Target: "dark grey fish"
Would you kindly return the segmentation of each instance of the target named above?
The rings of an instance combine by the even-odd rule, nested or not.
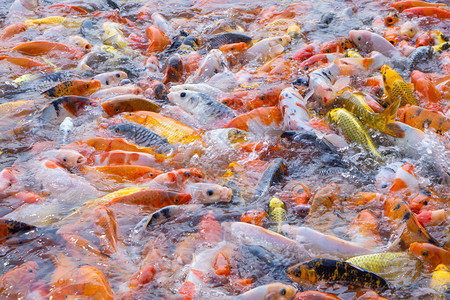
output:
[[[264,171],[261,178],[256,186],[255,191],[253,197],[253,201],[258,201],[264,198],[268,194],[270,187],[277,183],[281,181],[287,173],[287,163],[284,159],[280,158],[276,158],[270,162],[268,167]]]
[[[140,146],[147,147],[161,146],[165,145],[169,145],[167,138],[158,135],[145,127],[138,124],[133,123],[125,123],[113,125],[108,127],[108,130],[112,132],[117,135],[122,136],[136,144]]]
[[[430,46],[420,46],[415,49],[408,57],[407,64],[409,73],[410,72],[417,70],[424,72],[429,72],[433,69],[437,67],[437,65],[434,59],[435,57],[433,48]]]
[[[229,33],[224,33],[216,36],[211,39],[206,45],[207,49],[215,49],[227,44],[244,42],[248,45],[252,42],[252,38],[248,36],[243,34],[235,33],[227,32]]]

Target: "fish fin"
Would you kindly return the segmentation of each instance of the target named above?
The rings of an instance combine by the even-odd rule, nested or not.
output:
[[[386,108],[381,114],[385,120],[385,124],[386,124],[384,132],[392,136],[400,138],[404,138],[405,134],[403,130],[395,121],[395,119],[397,115],[399,106],[400,106],[400,99],[397,99],[397,100]]]
[[[401,127],[395,122],[393,122],[386,124],[386,126],[384,132],[385,133],[398,138],[403,138],[405,137],[405,133]]]

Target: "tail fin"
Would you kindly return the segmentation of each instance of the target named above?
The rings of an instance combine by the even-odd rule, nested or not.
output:
[[[396,101],[389,106],[380,114],[384,117],[386,126],[385,127],[383,132],[392,136],[399,138],[404,138],[405,134],[401,127],[395,122],[395,119],[397,115],[399,106],[400,106],[400,99],[397,99]]]

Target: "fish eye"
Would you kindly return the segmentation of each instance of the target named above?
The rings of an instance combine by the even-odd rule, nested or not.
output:
[[[117,112],[119,112],[119,107],[116,107],[115,110]]]
[[[186,172],[185,175],[186,177],[190,177],[191,173],[190,175],[190,172]]]
[[[89,84],[87,82],[85,85],[86,88],[89,88]]]
[[[67,160],[66,156],[65,158],[64,156],[63,161],[66,162]]]
[[[286,295],[286,291],[287,293],[286,289],[282,288],[280,291],[281,296],[282,295]]]
[[[12,186],[12,182],[8,182],[8,186]]]
[[[117,73],[114,75],[118,78],[120,78],[120,74],[118,73]]]
[[[359,35],[358,40],[361,41],[361,37]]]
[[[427,199],[426,201],[425,199],[423,202],[423,205],[427,205],[428,203]]]
[[[105,82],[106,85],[109,85],[109,81],[107,79]]]
[[[114,130],[117,134],[118,133],[120,132],[119,128],[115,128]]]
[[[207,194],[208,196],[212,196],[214,193],[214,191],[210,189],[208,191],[207,189]]]
[[[386,188],[387,186],[387,184],[383,184],[382,183],[381,188]]]
[[[428,251],[427,250],[423,250],[422,253],[423,256],[427,256],[428,255]]]
[[[180,97],[185,97],[186,95],[186,93],[185,92],[181,92],[180,95]]]
[[[178,197],[177,196],[176,199],[175,197],[173,201],[176,205],[179,201]]]

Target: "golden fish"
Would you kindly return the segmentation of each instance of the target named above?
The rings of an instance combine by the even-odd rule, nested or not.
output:
[[[337,99],[342,106],[360,119],[362,123],[371,128],[375,129],[393,136],[401,138],[405,135],[403,131],[399,125],[395,123],[395,118],[396,118],[400,102],[399,98],[381,113],[379,114],[374,113],[372,109],[361,99],[357,97],[349,91],[345,91]]]
[[[401,100],[401,107],[407,104],[418,105],[416,100],[411,90],[411,84],[407,84],[400,75],[389,66],[385,65],[381,67],[381,71],[383,80],[384,88],[386,95],[390,103],[391,103],[399,99]]]
[[[193,129],[175,120],[157,113],[146,111],[137,111],[139,112],[128,113],[123,116],[129,121],[135,122],[144,126],[151,130],[155,133],[159,135],[168,139],[169,143],[181,143],[186,144],[192,142],[196,140],[201,139],[201,136]]]
[[[65,19],[65,17],[59,16],[48,16],[50,17],[46,17],[37,19],[30,19],[25,21],[25,25],[28,26],[38,25],[43,24],[55,24],[57,25],[62,24]]]
[[[378,152],[371,138],[366,131],[362,123],[348,111],[343,108],[334,109],[327,114],[328,118],[340,128],[345,136],[350,140],[357,143],[362,145],[369,153],[376,157],[380,159],[382,158]]]
[[[410,280],[409,282],[415,279],[420,274],[421,266],[421,262],[408,252],[384,252],[378,253],[364,255],[353,257],[345,261],[366,269],[394,282],[397,280]]]
[[[281,229],[281,225],[286,216],[287,212],[285,203],[281,200],[275,197],[270,200],[268,207],[269,205],[269,215],[272,220],[277,223],[277,232],[280,233]]]

